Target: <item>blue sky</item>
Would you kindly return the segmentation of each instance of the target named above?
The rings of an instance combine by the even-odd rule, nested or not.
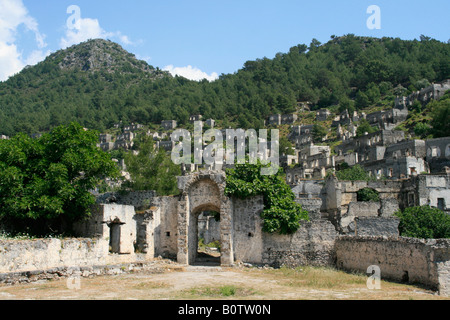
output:
[[[264,57],[273,58],[277,52],[287,52],[290,47],[299,44],[309,44],[314,37],[325,44],[333,34],[338,36],[350,33],[362,36],[384,37],[398,37],[402,39],[417,39],[423,34],[444,42],[450,40],[450,0],[415,1],[399,0],[392,1],[382,0],[317,0],[313,1],[293,0],[221,0],[131,0],[127,1],[109,0],[0,0],[0,81],[19,71],[26,65],[40,62],[49,54],[67,46],[84,41],[89,37],[110,39],[121,44],[124,48],[152,65],[196,80],[204,77],[211,80],[222,74],[232,73],[241,68],[246,61]],[[369,5],[377,5],[381,11],[381,29],[369,29],[366,23],[371,15],[366,12]],[[66,13],[71,4],[80,8],[80,22],[75,29],[67,26],[74,12]]]

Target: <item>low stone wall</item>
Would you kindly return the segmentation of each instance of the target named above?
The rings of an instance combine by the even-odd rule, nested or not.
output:
[[[0,273],[28,271],[43,270],[59,267],[76,265],[77,266],[89,266],[97,264],[106,264],[109,249],[108,242],[103,240],[83,239],[70,239],[66,240],[52,239],[40,239],[38,240],[20,241],[16,240],[0,241]]]
[[[356,271],[366,273],[369,266],[374,265],[378,266],[381,271],[381,278],[390,280],[421,284],[438,291],[442,295],[450,295],[450,239],[424,240],[411,238],[363,237],[341,236],[336,239],[335,244],[337,267],[347,271]]]
[[[32,272],[42,270],[48,270],[56,268],[64,268],[73,266],[82,267],[91,267],[97,265],[103,265],[123,263],[130,263],[143,260],[147,260],[147,256],[132,254],[121,255],[109,253],[109,244],[108,240],[102,239],[39,239],[26,241],[12,240],[0,241],[0,273]]]
[[[376,236],[395,237],[399,237],[399,228],[400,218],[390,217],[387,218],[383,217],[356,217],[352,223],[348,227],[350,233],[359,236]]]
[[[303,223],[299,230],[293,235],[263,234],[263,243],[262,262],[276,267],[282,266],[295,267],[307,265],[314,266],[330,266],[334,265],[334,258],[335,254],[334,249],[335,240],[338,234],[333,225],[327,220],[321,219]]]
[[[163,265],[160,265],[159,261],[153,262],[139,262],[119,264],[81,267],[60,267],[43,270],[3,273],[0,273],[0,284],[14,285],[24,283],[30,283],[42,280],[58,280],[68,278],[72,278],[71,283],[76,286],[76,279],[89,278],[97,276],[112,275],[116,275],[146,271],[144,272],[159,273],[164,272],[165,269]]]

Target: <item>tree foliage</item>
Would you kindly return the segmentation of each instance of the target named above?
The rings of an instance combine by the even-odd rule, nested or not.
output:
[[[435,138],[446,137],[450,136],[450,90],[438,101],[434,101],[427,107],[431,109],[431,121],[430,123],[433,129],[431,130]]]
[[[263,195],[264,201],[264,210],[261,215],[263,222],[263,231],[269,233],[291,234],[296,232],[300,227],[301,220],[309,220],[308,213],[298,204],[294,201],[295,197],[291,189],[286,183],[282,173],[282,169],[275,175],[266,176],[261,174],[261,169],[264,166],[259,162],[254,165],[250,164],[236,165],[235,169],[228,169],[225,193],[229,196],[233,196],[244,199],[252,196]]]
[[[375,177],[370,176],[368,172],[358,164],[341,170],[336,171],[336,176],[339,180],[346,181],[372,181],[376,179]]]
[[[32,221],[45,220],[56,220],[74,221],[88,215],[90,206],[95,203],[95,197],[90,193],[99,183],[103,179],[107,177],[118,178],[118,169],[108,154],[97,147],[98,133],[94,131],[87,131],[77,123],[72,123],[68,125],[59,126],[38,139],[33,139],[24,134],[18,134],[10,140],[0,140],[0,218],[7,219]]]
[[[319,124],[314,124],[312,131],[312,136],[314,144],[315,143],[322,143],[324,138],[327,136],[328,132],[328,130],[323,126]]]
[[[174,164],[169,156],[163,148],[157,150],[155,149],[153,140],[147,137],[141,138],[139,152],[137,155],[129,151],[125,156],[125,161],[127,169],[131,176],[131,181],[124,182],[123,187],[137,191],[142,190],[154,190],[160,195],[173,195],[178,194],[178,192],[176,176],[181,175],[181,171],[180,166]]]
[[[413,207],[407,208],[403,211],[396,212],[396,216],[400,218],[400,223],[399,228],[401,236],[408,237],[428,239],[450,238],[450,216],[443,211],[436,208],[432,208],[428,206],[421,206],[417,207]]]
[[[368,133],[368,134],[376,132],[377,130],[376,128],[372,127],[366,119],[361,119],[359,122],[356,133],[356,137],[361,137]]]
[[[357,192],[357,201],[366,202],[376,202],[380,201],[380,199],[379,192],[371,188],[363,188]]]
[[[426,41],[360,37],[351,34],[341,37],[336,37],[323,45],[314,39],[310,46],[302,44],[293,47],[286,53],[277,54],[273,59],[264,58],[246,62],[243,68],[232,74],[223,74],[217,81],[191,81],[181,77],[173,77],[136,59],[131,59],[127,53],[118,49],[116,44],[105,44],[101,50],[106,50],[115,63],[114,67],[93,68],[88,60],[92,54],[87,45],[75,46],[50,56],[44,62],[24,70],[19,74],[0,84],[0,133],[11,136],[19,132],[33,133],[46,131],[61,124],[76,120],[85,127],[102,130],[121,120],[125,123],[136,122],[144,124],[159,123],[163,120],[177,120],[181,123],[186,123],[190,114],[201,114],[205,117],[225,121],[245,129],[262,127],[266,118],[271,114],[295,111],[298,101],[309,101],[317,108],[340,104],[345,109],[362,108],[377,102],[381,93],[399,85],[403,88],[425,84],[424,78],[431,83],[450,78],[450,45],[431,39]],[[82,68],[61,68],[61,64],[70,64],[72,57],[77,57]]]

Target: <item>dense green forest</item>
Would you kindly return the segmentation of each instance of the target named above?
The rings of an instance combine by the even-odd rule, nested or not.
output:
[[[310,45],[303,44],[290,48],[289,53],[279,53],[272,59],[266,58],[245,62],[242,69],[232,74],[222,74],[219,79],[213,82],[204,81],[198,82],[172,76],[139,60],[113,42],[102,40],[92,40],[55,53],[36,66],[29,67],[0,85],[0,134],[12,136],[19,132],[32,133],[47,131],[58,125],[76,121],[85,127],[102,131],[120,121],[147,124],[174,119],[182,125],[188,123],[190,114],[201,114],[205,117],[217,119],[223,127],[235,125],[244,128],[262,128],[266,118],[273,113],[286,113],[296,111],[297,103],[308,101],[316,108],[340,105],[345,108],[363,108],[378,101],[380,95],[393,94],[399,85],[409,91],[416,90],[421,81],[437,82],[450,77],[450,45],[421,35],[420,40],[405,41],[400,39],[359,37],[351,34],[341,37],[334,37],[324,45],[314,39]]]

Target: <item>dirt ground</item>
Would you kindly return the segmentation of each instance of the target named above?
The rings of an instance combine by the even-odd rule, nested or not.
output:
[[[279,269],[247,267],[224,268],[212,266],[182,266],[175,263],[161,261],[155,271],[148,271],[137,273],[114,276],[103,276],[90,278],[66,279],[55,281],[49,281],[11,286],[4,285],[0,286],[0,300],[188,300],[224,300],[228,299],[237,300],[439,300],[450,299],[436,295],[436,293],[420,287],[382,281],[380,290],[368,290],[367,285],[367,277],[363,275],[350,274],[326,268],[311,268],[307,267],[294,269],[283,268]]]

